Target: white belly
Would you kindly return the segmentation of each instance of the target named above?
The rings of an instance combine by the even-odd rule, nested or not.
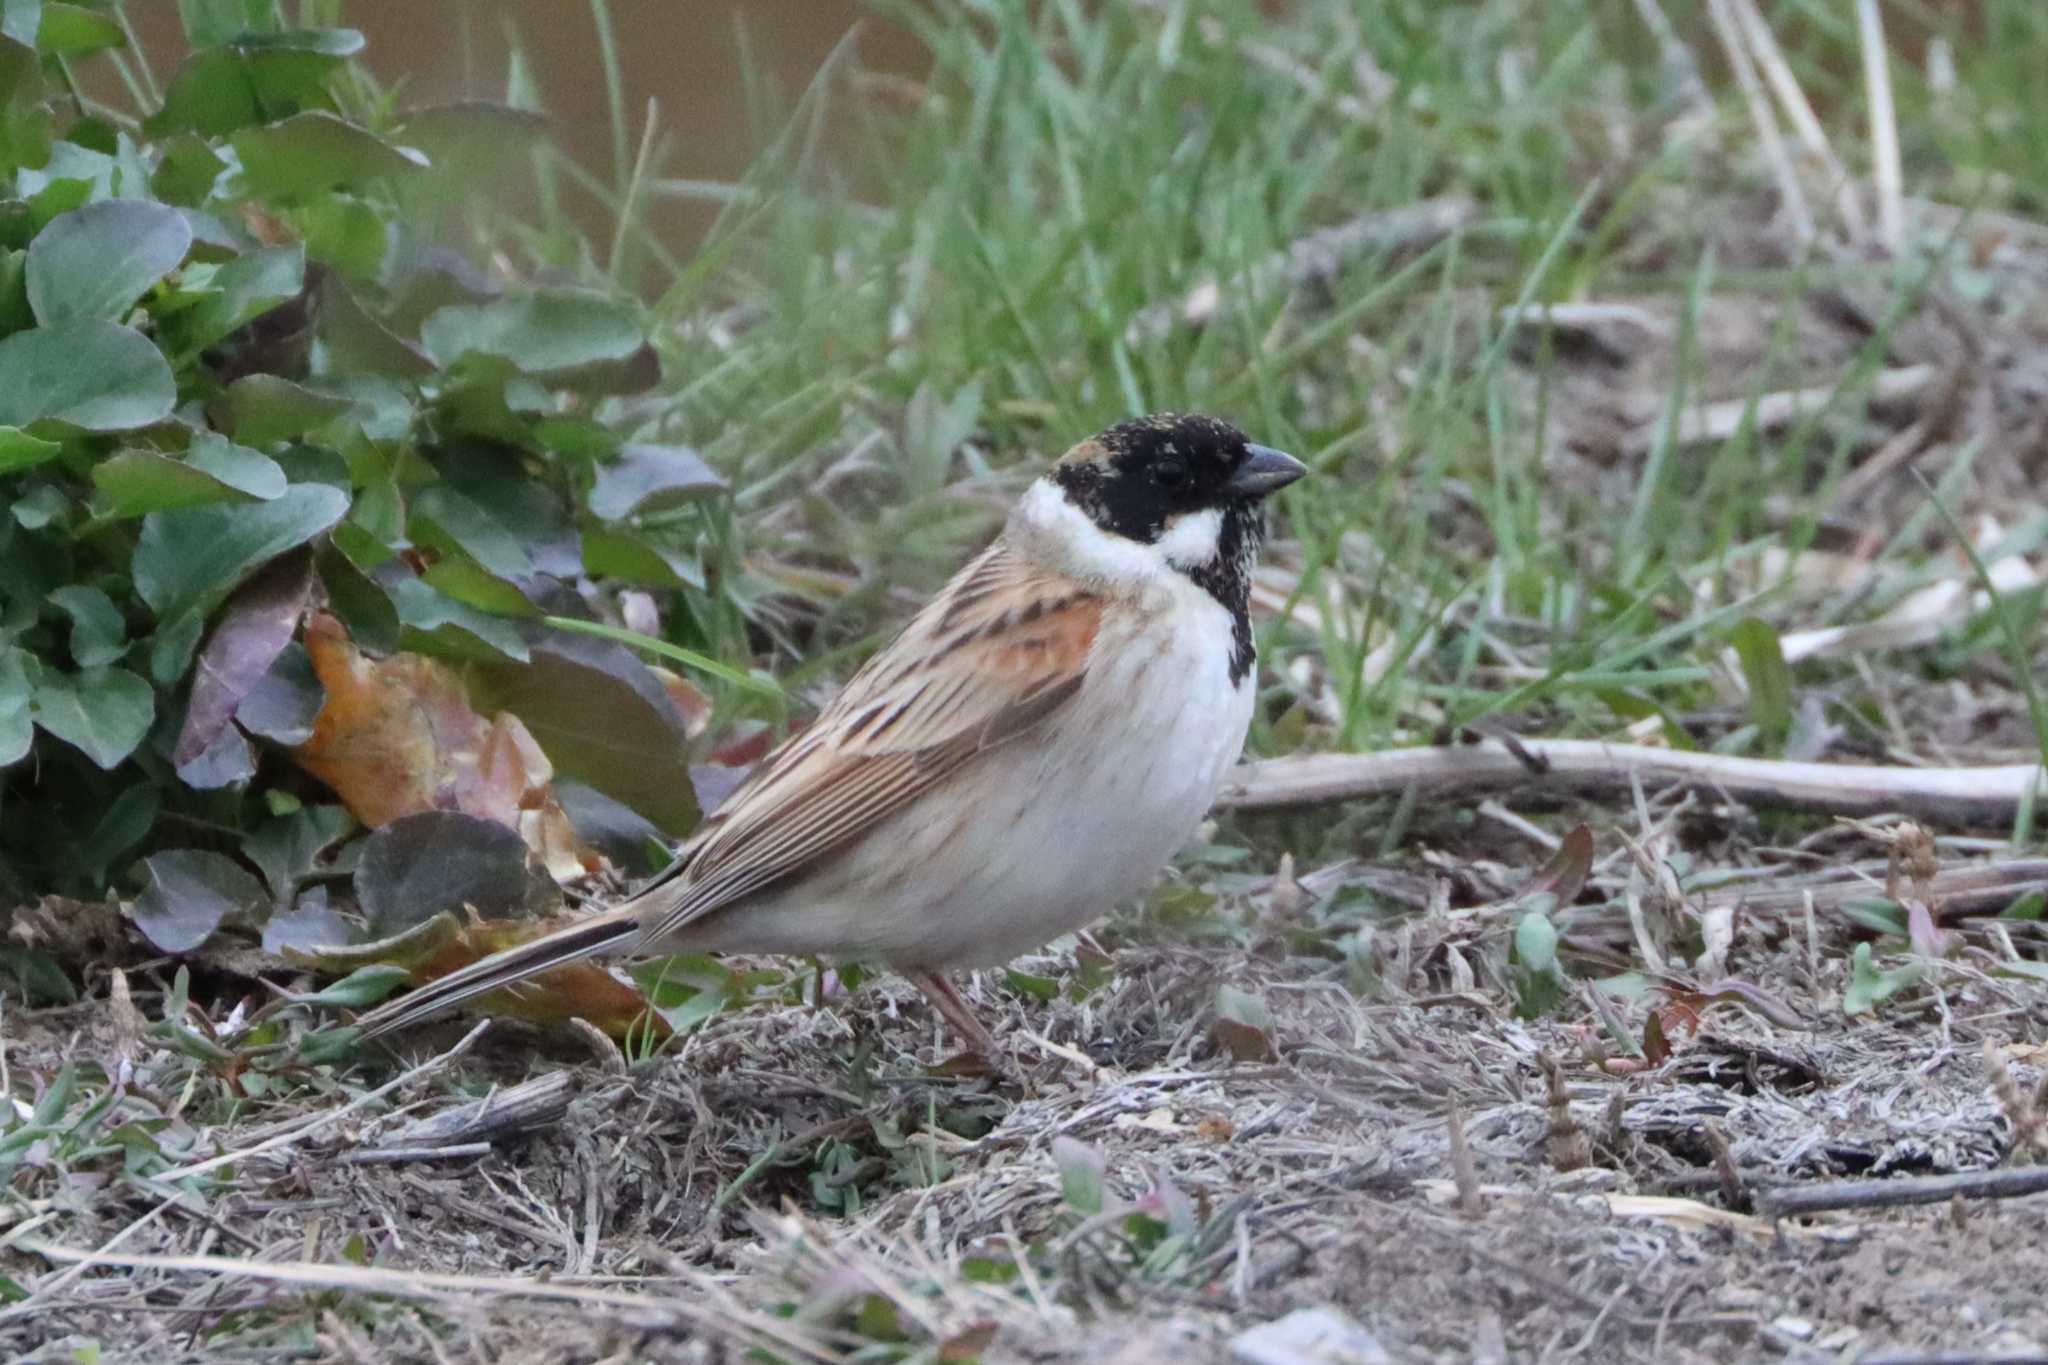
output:
[[[1198,826],[1242,746],[1255,698],[1253,674],[1233,685],[1228,676],[1229,616],[1192,583],[1173,584],[1169,619],[1188,623],[1184,630],[1161,632],[1156,617],[1140,638],[1157,641],[1150,649],[1104,623],[1081,691],[1042,726],[974,762],[946,786],[880,825],[814,875],[715,912],[678,935],[672,950],[812,953],[882,961],[898,968],[966,967],[999,964],[1082,926],[1151,883],[1162,866]]]

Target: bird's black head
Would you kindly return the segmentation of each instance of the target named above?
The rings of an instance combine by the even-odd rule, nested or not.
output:
[[[1199,415],[1160,414],[1121,423],[1074,447],[1057,464],[1051,474],[1070,500],[1104,530],[1147,545],[1158,542],[1185,514],[1218,510],[1257,533],[1257,506],[1265,497],[1307,472],[1292,456],[1251,443],[1242,431],[1218,419]]]
[[[1233,682],[1242,677],[1254,661],[1248,607],[1250,580],[1264,528],[1261,505],[1266,497],[1308,472],[1293,456],[1253,443],[1236,427],[1207,416],[1163,414],[1120,423],[1071,449],[1051,471],[1051,481],[1102,531],[1152,548],[1165,565],[1191,579],[1232,615],[1234,641],[1229,663]]]

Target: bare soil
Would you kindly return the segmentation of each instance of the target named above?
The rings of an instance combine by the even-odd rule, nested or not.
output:
[[[235,1170],[231,1192],[158,1213],[132,1189],[78,1202],[41,1235],[73,1248],[377,1266],[635,1291],[648,1307],[637,1317],[608,1304],[522,1302],[501,1292],[353,1300],[254,1279],[159,1270],[89,1273],[0,1330],[10,1355],[55,1361],[89,1338],[112,1360],[203,1360],[287,1350],[338,1359],[719,1360],[784,1311],[826,1359],[859,1339],[847,1305],[887,1299],[897,1335],[992,1361],[1228,1361],[1232,1334],[1301,1306],[1335,1305],[1371,1329],[1394,1360],[1849,1358],[1868,1352],[2037,1353],[2048,1347],[2043,1197],[1837,1213],[1778,1223],[1743,1212],[1754,1189],[1779,1182],[1972,1169],[2007,1159],[2014,1129],[1985,1067],[1986,1040],[2025,1093],[2042,1081],[2048,1009],[2039,989],[1956,967],[1915,998],[1872,1018],[1841,1015],[1847,956],[1829,925],[1811,962],[1799,937],[1755,925],[1732,948],[1730,969],[1798,1004],[1799,1026],[1781,1026],[1738,1004],[1713,1004],[1663,1064],[1620,1076],[1590,1062],[1588,1026],[1514,1018],[1496,992],[1429,980],[1469,923],[1442,909],[1412,921],[1410,975],[1361,1005],[1340,987],[1342,965],[1284,953],[1286,919],[1267,914],[1249,946],[1121,946],[1114,980],[1082,1003],[1031,1001],[985,978],[976,993],[1018,1050],[1015,1082],[931,1075],[947,1054],[939,1025],[901,983],[878,982],[832,1007],[756,1006],[722,1017],[658,1060],[617,1070],[514,1024],[406,1098],[414,1112],[542,1068],[573,1067],[579,1091],[563,1123],[474,1159],[343,1165],[393,1122],[379,1113]],[[1135,1200],[1164,1182],[1226,1230],[1205,1253],[1153,1268],[1109,1226],[1087,1230],[1065,1200],[1052,1143],[1062,1136],[1102,1152],[1109,1188]],[[9,1018],[8,1065],[38,1071],[109,1046],[100,1008],[82,1006]],[[1217,983],[1225,980],[1266,1000],[1275,1061],[1235,1061],[1210,1039]],[[971,1283],[961,1269],[1024,1260],[1034,1271],[1004,1284]],[[27,1284],[48,1268],[18,1247],[0,1253],[0,1270]],[[1446,1117],[1457,1109],[1470,1153],[1462,1202]],[[820,1208],[833,1183],[862,1195],[856,1212]],[[1569,1122],[1551,1104],[1543,1059],[1558,1064]],[[1070,954],[1024,964],[1050,976],[1074,973]],[[408,1042],[422,1057],[461,1028]],[[1733,1186],[1715,1174],[1715,1146],[1730,1154]]]

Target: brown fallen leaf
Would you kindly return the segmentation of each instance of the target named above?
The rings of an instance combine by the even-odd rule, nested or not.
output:
[[[602,865],[600,857],[577,838],[551,788],[553,767],[523,723],[507,711],[486,720],[474,710],[455,674],[437,661],[402,652],[380,660],[363,655],[334,616],[317,612],[307,620],[304,643],[326,695],[309,740],[290,751],[300,766],[331,787],[361,824],[374,829],[405,815],[431,810],[454,810],[499,822],[519,832],[559,883],[577,880]]]

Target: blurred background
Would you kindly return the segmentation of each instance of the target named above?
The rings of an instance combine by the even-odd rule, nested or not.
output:
[[[645,125],[649,99],[658,101],[657,135],[668,154],[657,162],[661,175],[725,183],[739,180],[788,102],[799,96],[842,43],[863,70],[919,77],[930,65],[929,56],[910,33],[861,0],[693,0],[685,5],[644,0],[595,5],[569,0],[348,0],[337,20],[365,34],[367,64],[410,107],[506,97],[506,76],[515,50],[522,55],[559,145],[575,163],[617,182],[608,62],[616,62],[626,125],[636,132]],[[135,7],[130,15],[144,48],[167,74],[188,52],[177,6],[166,3]],[[658,234],[685,250],[699,239],[717,213],[715,203],[669,195],[648,206],[647,217]],[[610,233],[611,212],[588,200],[575,207],[575,216],[596,236]]]

